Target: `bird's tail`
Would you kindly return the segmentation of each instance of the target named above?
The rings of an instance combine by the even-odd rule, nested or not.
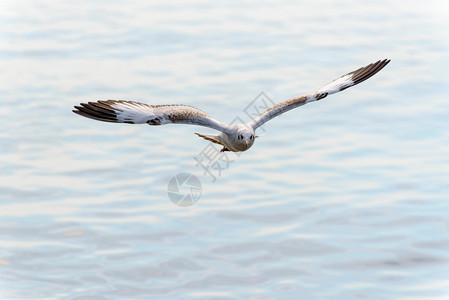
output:
[[[220,136],[218,135],[209,135],[197,133],[194,133],[197,135],[202,138],[203,138],[208,141],[224,146],[220,139]]]

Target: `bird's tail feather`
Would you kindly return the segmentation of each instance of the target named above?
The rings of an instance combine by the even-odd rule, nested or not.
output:
[[[195,134],[204,139],[211,142],[224,146],[220,139],[219,135],[209,135],[197,133],[195,133]]]

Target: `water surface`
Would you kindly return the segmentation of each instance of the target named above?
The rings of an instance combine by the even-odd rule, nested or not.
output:
[[[449,297],[449,208],[447,197],[449,168],[448,101],[446,94],[449,64],[447,5],[436,1],[381,1],[370,3],[324,0],[303,2],[254,2],[238,1],[222,3],[195,1],[180,3],[127,1],[7,1],[2,4],[0,38],[1,121],[0,146],[0,293],[2,299],[299,299],[443,299]],[[214,133],[208,128],[170,125],[158,127],[103,123],[82,118],[70,112],[74,104],[99,99],[128,99],[154,104],[182,103],[198,107],[224,122],[248,118],[244,109],[263,91],[274,103],[315,89],[339,76],[384,57],[393,60],[384,70],[366,82],[324,100],[297,109],[267,123],[252,149],[238,156],[230,153],[232,162],[214,179],[200,168],[195,159],[209,144],[195,136],[193,132]],[[183,172],[194,174],[202,183],[202,196],[194,206],[186,208],[175,206],[167,196],[167,185],[172,177]]]

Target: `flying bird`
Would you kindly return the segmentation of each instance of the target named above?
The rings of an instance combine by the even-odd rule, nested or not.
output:
[[[175,124],[188,124],[208,127],[222,132],[217,135],[195,133],[200,137],[212,142],[223,146],[222,151],[242,152],[248,150],[253,144],[256,137],[255,133],[256,129],[268,121],[290,110],[308,103],[320,100],[331,94],[339,92],[366,80],[378,72],[389,63],[390,59],[384,59],[358,69],[336,79],[314,92],[296,97],[277,103],[246,124],[238,124],[228,125],[213,118],[204,112],[194,107],[186,105],[151,105],[133,101],[119,100],[101,100],[94,102],[82,103],[72,111],[77,114],[93,119],[107,122],[154,125]]]

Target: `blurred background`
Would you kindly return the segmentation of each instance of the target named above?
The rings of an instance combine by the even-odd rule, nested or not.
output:
[[[0,1],[0,119],[0,299],[253,299],[449,299],[449,206],[448,199],[449,151],[447,82],[449,77],[448,4],[441,1],[251,1],[212,2],[208,1],[10,1]],[[240,155],[230,154],[231,163],[212,178],[194,159],[210,144],[193,133],[215,133],[211,129],[180,125],[154,126],[104,123],[80,117],[70,111],[81,102],[108,99],[134,100],[152,104],[189,104],[226,123],[245,116],[245,108],[263,92],[273,103],[317,89],[339,76],[386,57],[392,60],[386,68],[364,83],[315,103],[303,106],[267,123],[252,149]],[[179,207],[171,202],[166,191],[171,178],[180,173],[194,174],[201,183],[201,196],[193,206]],[[189,193],[185,185],[179,193]]]

